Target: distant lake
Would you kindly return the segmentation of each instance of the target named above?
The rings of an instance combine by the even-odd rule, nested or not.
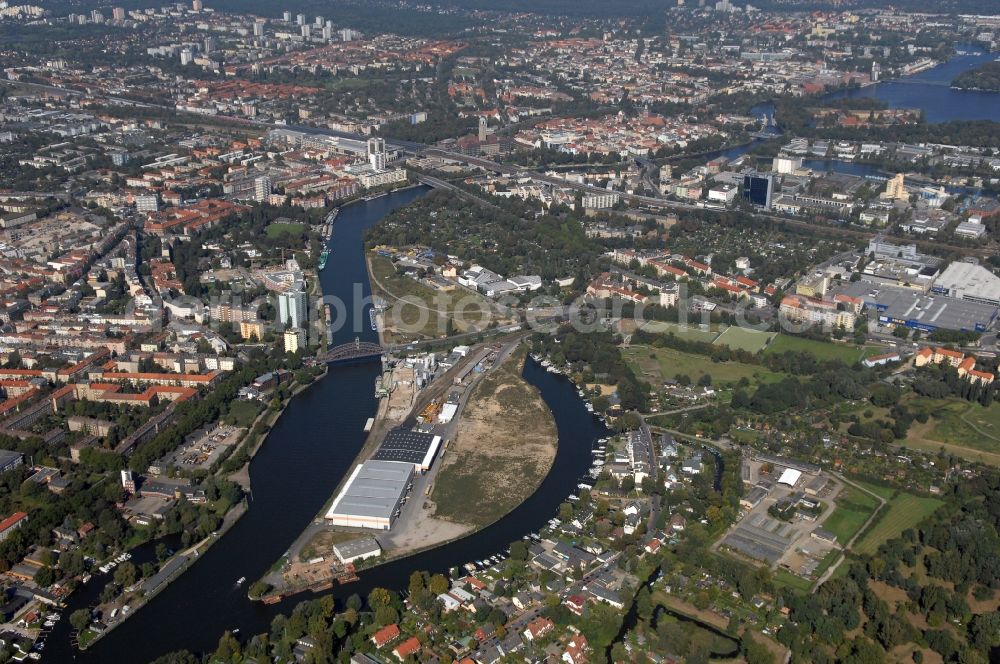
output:
[[[940,65],[914,75],[886,81],[862,88],[840,91],[831,94],[825,99],[872,97],[887,103],[890,108],[923,108],[926,121],[930,123],[939,123],[957,120],[989,120],[1000,121],[1000,93],[958,90],[951,88],[951,82],[957,75],[997,58],[999,54],[992,54],[974,45],[962,44],[955,47],[961,54]]]

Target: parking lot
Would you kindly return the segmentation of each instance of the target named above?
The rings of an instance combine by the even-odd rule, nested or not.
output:
[[[163,473],[168,466],[189,469],[209,469],[225,450],[238,442],[245,428],[228,425],[220,425],[213,429],[197,431],[186,439],[184,443],[172,452],[168,454],[155,464]]]

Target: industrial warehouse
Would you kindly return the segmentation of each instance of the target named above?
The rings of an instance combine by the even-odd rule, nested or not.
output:
[[[965,299],[959,299],[938,293],[884,285],[872,290],[871,284],[858,282],[850,284],[841,291],[845,295],[861,299],[867,307],[875,310],[881,323],[905,326],[930,332],[940,329],[965,330],[983,332],[990,328],[996,320],[998,310],[996,306]]]
[[[354,470],[343,488],[337,496],[325,517],[331,525],[382,530],[388,530],[398,515],[400,506],[406,493],[410,489],[414,473],[414,464],[408,462],[373,460],[359,464]]]
[[[389,431],[376,453],[372,456],[373,460],[402,462],[413,464],[416,471],[425,472],[429,470],[441,442],[441,437],[433,434],[409,430],[402,428],[397,428]]]

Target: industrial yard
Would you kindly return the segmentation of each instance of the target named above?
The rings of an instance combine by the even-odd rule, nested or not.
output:
[[[371,426],[370,440],[329,503],[272,569],[255,588],[266,602],[304,590],[316,590],[353,580],[358,566],[404,556],[461,537],[501,517],[529,496],[544,477],[556,453],[555,423],[540,397],[520,376],[525,356],[516,339],[502,345],[458,346],[448,355],[432,354],[388,361],[376,386],[380,399],[379,417]],[[482,512],[469,512],[469,506],[479,503]],[[485,500],[466,501],[475,494]]]
[[[744,515],[722,538],[716,546],[735,555],[807,578],[812,578],[825,569],[824,562],[830,554],[841,549],[837,534],[823,527],[833,513],[837,498],[844,488],[840,481],[817,468],[804,464],[795,464],[778,459],[757,458],[744,460],[743,482],[750,487],[740,500]]]

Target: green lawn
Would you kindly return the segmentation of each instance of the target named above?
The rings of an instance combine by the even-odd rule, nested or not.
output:
[[[646,332],[658,334],[666,334],[671,333],[680,338],[689,341],[695,341],[707,343],[712,343],[720,335],[717,326],[704,327],[700,325],[689,324],[683,325],[676,323],[657,321],[648,321],[642,325],[641,329]]]
[[[879,349],[868,347],[860,347],[849,344],[837,344],[786,334],[778,334],[768,346],[764,353],[782,353],[790,351],[803,351],[811,353],[819,360],[839,360],[847,364],[852,364],[870,355],[878,354]]]
[[[868,494],[849,486],[846,486],[836,498],[836,508],[822,524],[822,528],[831,532],[837,536],[838,543],[845,546],[864,524],[878,506],[878,501]]]
[[[855,479],[850,480],[856,484],[886,500],[891,500],[896,495],[897,491],[895,488],[871,483]]]
[[[717,345],[725,345],[731,348],[755,353],[765,349],[777,333],[760,331],[733,326],[727,328],[721,335],[717,337],[713,343]]]
[[[772,579],[776,585],[786,587],[796,591],[804,593],[810,591],[812,586],[812,581],[792,573],[785,569],[780,567],[772,572]]]
[[[900,535],[903,531],[916,525],[942,505],[942,501],[935,498],[918,496],[906,493],[899,493],[889,501],[885,513],[878,518],[872,528],[862,535],[853,548],[857,553],[870,554],[874,553],[881,544]]]
[[[729,437],[738,443],[750,444],[759,441],[760,435],[757,430],[732,427],[729,432]]]
[[[659,382],[666,378],[673,378],[679,374],[688,375],[694,383],[704,374],[710,374],[714,384],[734,383],[744,378],[756,383],[775,382],[782,379],[783,374],[770,371],[762,367],[736,362],[714,362],[706,356],[687,353],[668,348],[655,348],[648,346],[632,346],[622,349],[626,362],[643,378],[652,382]]]
[[[78,645],[81,650],[87,648],[98,634],[89,628],[85,628],[83,631],[79,632],[78,639]]]
[[[935,413],[936,423],[931,433],[931,437],[942,442],[964,446],[974,449],[993,452],[1000,451],[1000,404],[993,404],[986,409],[977,403],[961,402],[955,401]]]
[[[272,239],[276,238],[284,234],[301,235],[305,230],[306,226],[302,223],[284,223],[278,224],[272,223],[266,227],[266,235]]]
[[[240,427],[249,428],[261,410],[261,404],[251,401],[237,400],[230,403],[228,412],[225,417],[225,421],[230,424]]]
[[[938,451],[943,444],[948,451],[970,459],[1000,466],[1000,403],[995,403],[985,409],[980,404],[957,399],[936,399],[919,398],[906,401],[908,405],[931,416],[927,424],[915,423],[911,426],[906,442],[907,447],[933,452]]]

